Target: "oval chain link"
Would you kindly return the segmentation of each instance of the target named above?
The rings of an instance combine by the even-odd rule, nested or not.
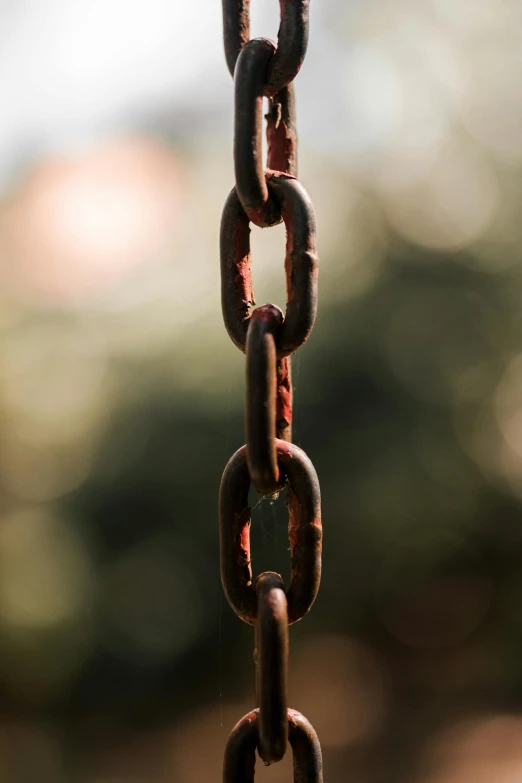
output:
[[[309,0],[280,0],[280,25],[278,35],[277,51],[269,66],[265,82],[265,95],[272,96],[291,83],[299,71],[305,57],[308,43],[309,15]],[[236,62],[241,51],[250,38],[250,0],[222,0],[225,54],[230,74],[234,76]]]
[[[236,724],[229,737],[225,751],[223,774],[223,783],[254,783],[256,757],[255,752],[259,744],[259,710],[256,709],[246,715]],[[293,751],[294,783],[323,783],[321,749],[317,735],[311,724],[299,712],[289,709],[287,713],[288,717],[288,731],[290,743]]]
[[[252,39],[245,45],[238,58],[235,71],[234,164],[237,195],[250,221],[263,228],[281,223],[281,209],[279,203],[268,190],[262,157],[263,97],[266,71],[269,63],[276,51],[274,44],[267,39]]]
[[[268,186],[280,202],[286,229],[286,249],[285,262],[287,301],[285,317],[278,335],[277,348],[277,358],[289,356],[301,347],[310,334],[316,317],[317,303],[318,261],[316,249],[316,231],[314,210],[308,194],[298,180],[283,174],[269,173],[267,177]],[[221,274],[221,297],[223,318],[230,337],[237,347],[244,352],[246,348],[246,336],[255,301],[252,281],[249,220],[242,207],[234,187],[227,200],[222,215],[220,238]]]
[[[288,606],[282,578],[277,573],[265,572],[258,577],[255,586],[257,598],[256,647],[257,700],[259,708],[259,754],[266,765],[279,761],[285,756],[288,739],[287,699],[288,653]]]
[[[309,611],[317,595],[321,574],[322,533],[319,484],[315,470],[307,455],[296,445],[276,440],[279,468],[286,477],[288,488],[286,499],[289,515],[288,527],[291,565],[291,580],[287,594],[289,624],[297,622]],[[250,481],[246,455],[247,447],[243,446],[230,459],[223,474],[219,496],[219,519],[221,574],[222,583],[228,601],[238,617],[248,624],[255,625],[257,617],[257,600],[252,577],[250,546],[251,509],[248,505]]]

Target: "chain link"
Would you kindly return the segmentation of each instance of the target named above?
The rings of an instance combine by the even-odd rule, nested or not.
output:
[[[284,318],[279,308],[268,304],[255,309],[250,320],[247,334],[246,357],[246,418],[247,460],[250,479],[259,493],[266,494],[275,493],[281,488],[276,446],[276,400],[277,388],[274,382],[276,375],[276,339],[278,330]]]
[[[262,153],[263,102],[265,82],[265,76],[268,66],[276,51],[276,46],[269,40],[260,38],[249,41],[242,50],[237,61],[234,75],[235,91],[234,158],[236,189],[242,205],[250,221],[263,228],[281,222],[281,212],[279,204],[268,189],[263,166]]]
[[[314,467],[304,452],[290,442],[292,429],[291,355],[306,342],[316,317],[318,268],[314,209],[307,193],[297,179],[297,144],[293,80],[301,67],[308,44],[308,0],[280,0],[281,19],[277,44],[264,38],[250,40],[249,0],[222,0],[226,60],[235,82],[234,164],[236,181],[223,210],[220,238],[222,312],[226,328],[234,344],[246,354],[246,443],[227,463],[220,486],[219,513],[221,580],[229,604],[240,619],[256,628],[255,645],[257,708],[241,719],[231,733],[225,750],[223,783],[251,783],[254,779],[256,749],[266,765],[282,760],[289,740],[294,758],[294,783],[322,783],[322,754],[316,732],[304,717],[287,705],[288,627],[302,618],[310,609],[318,593],[321,571],[322,534],[319,484]],[[251,512],[247,499],[251,483],[263,495],[273,495],[286,486],[291,567],[291,580],[287,590],[280,575],[266,571],[253,582],[250,551]],[[283,220],[286,231],[285,267],[287,299],[285,315],[272,303],[255,308],[251,269],[250,222],[262,227],[275,225]],[[262,161],[263,97],[269,97],[267,121],[268,165],[265,171]]]
[[[277,51],[268,67],[264,91],[265,95],[272,96],[291,83],[299,71],[305,56],[308,44],[309,0],[279,0],[281,17],[278,39]],[[250,0],[223,0],[224,45],[227,63],[230,73],[234,77],[235,66],[240,53],[250,38]]]
[[[258,577],[255,586],[257,598],[256,649],[257,700],[259,708],[259,740],[258,751],[260,756],[267,765],[282,759],[285,754],[288,740],[287,695],[288,625],[288,605],[282,578],[277,573],[267,572]]]
[[[285,264],[287,296],[286,314],[278,334],[277,345],[278,359],[288,356],[300,348],[309,336],[315,320],[317,307],[317,287],[318,265],[315,242],[315,215],[309,196],[298,180],[285,174],[271,172],[265,175],[269,186],[280,205],[287,232]],[[255,301],[252,282],[249,220],[242,206],[239,192],[234,188],[227,199],[222,217],[220,238],[221,254],[221,291],[223,318],[228,332],[232,340],[242,351],[246,351],[246,337]]]
[[[223,780],[227,783],[254,783],[255,767],[256,760],[255,751],[259,744],[259,710],[257,709],[244,716],[236,725],[232,731],[227,743],[224,760],[224,771]],[[293,753],[294,783],[322,783],[322,758],[320,745],[316,732],[306,718],[297,711],[289,709],[287,713],[288,721],[288,734]]]
[[[317,595],[321,574],[322,529],[320,511],[320,490],[316,472],[310,460],[300,448],[293,444],[275,440],[279,467],[286,480],[288,488],[286,499],[289,515],[289,536],[291,567],[291,580],[287,594],[289,624],[298,621],[309,611]],[[219,500],[219,514],[221,577],[227,599],[238,617],[248,624],[255,625],[257,617],[257,600],[252,578],[250,543],[251,510],[248,505],[250,478],[247,463],[248,445],[240,448],[227,463],[221,482]]]

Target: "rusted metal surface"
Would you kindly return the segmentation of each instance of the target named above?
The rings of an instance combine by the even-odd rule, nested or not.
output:
[[[225,752],[223,770],[223,783],[254,783],[256,757],[255,753],[259,740],[259,725],[258,710],[254,710],[242,718],[233,729],[228,740]],[[297,711],[289,709],[287,714],[288,720],[289,739],[293,753],[293,783],[323,783],[322,760],[321,750],[317,735],[311,724]]]
[[[287,600],[281,575],[266,571],[258,577],[255,584],[257,600],[256,647],[256,662],[257,692],[259,712],[259,740],[258,753],[266,765],[279,761],[285,756],[288,738],[287,698],[288,638],[288,623]]]
[[[260,227],[271,226],[281,222],[281,211],[280,206],[270,193],[267,187],[262,156],[263,114],[263,96],[267,66],[275,51],[273,43],[266,39],[253,39],[244,46],[236,63],[235,76],[235,114],[234,137],[234,156],[236,189],[242,205],[250,220]]]
[[[291,357],[286,357],[277,361],[276,370],[276,382],[277,386],[276,393],[276,437],[282,440],[288,441],[292,441],[292,432],[293,394],[291,376]]]
[[[278,34],[278,42],[276,54],[270,64],[267,73],[265,93],[269,97],[274,95],[294,80],[299,72],[305,57],[308,45],[309,27],[309,0],[280,0],[281,19]]]
[[[222,313],[226,329],[231,339],[240,350],[245,352],[248,324],[255,302],[252,280],[250,237],[250,222],[240,203],[234,187],[226,200],[221,219],[220,236],[221,292]]]
[[[306,54],[308,42],[309,16],[309,0],[280,0],[280,23],[277,50],[267,70],[265,88],[265,95],[273,96],[292,81],[299,71]],[[236,62],[241,51],[250,38],[250,0],[222,0],[225,55],[229,71],[234,77]]]
[[[295,90],[292,82],[270,99],[269,111],[265,118],[267,120],[268,168],[297,177],[297,138],[295,112]],[[293,393],[291,375],[291,356],[277,360],[276,371],[276,437],[282,440],[292,441],[292,423]]]
[[[288,713],[289,727],[289,739],[293,750],[294,772],[294,783],[322,783],[323,779],[322,752],[317,734],[309,721],[298,711],[289,709]]]
[[[287,175],[272,173],[267,175],[269,190],[273,192],[281,205],[283,218],[286,229],[286,243],[285,266],[287,299],[285,317],[277,344],[278,358],[290,355],[300,348],[308,338],[315,322],[317,307],[318,283],[318,259],[316,247],[316,225],[313,205],[305,189],[298,180]]]
[[[319,587],[321,571],[322,531],[320,504],[320,490],[316,472],[310,460],[300,448],[284,441],[276,440],[276,445],[279,468],[286,477],[288,486],[287,503],[289,514],[289,535],[291,566],[291,582],[287,591],[289,624],[298,621],[308,612],[314,601]],[[254,626],[257,616],[257,598],[252,582],[250,543],[251,508],[247,505],[250,480],[246,456],[246,445],[235,453],[226,466],[220,486],[219,513],[221,571],[222,583],[228,600],[235,613],[246,622]]]
[[[276,344],[278,332],[283,321],[283,315],[278,307],[268,304],[255,309],[249,321],[246,352],[246,419],[247,461],[251,480],[258,492],[262,494],[274,494],[280,490],[284,481],[280,476],[275,443],[277,438],[290,442],[292,429],[292,404],[291,361],[289,356],[280,360],[276,360]]]
[[[258,743],[258,710],[253,710],[242,718],[233,729],[229,737],[225,750],[223,768],[223,783],[253,783],[255,774],[256,756],[256,750]]]
[[[281,206],[267,187],[262,157],[263,111],[263,91],[266,68],[274,51],[273,44],[266,39],[253,39],[245,45],[237,61],[235,76],[235,105],[234,156],[236,187],[240,201],[250,220],[260,227],[273,226],[281,221]],[[277,173],[286,173],[292,176],[297,175],[297,138],[295,116],[295,96],[293,84],[283,89],[270,100],[268,113],[265,117],[267,121],[268,170]]]
[[[265,116],[267,123],[267,136],[268,148],[267,169],[297,176],[297,138],[295,112],[295,90],[292,82],[271,98],[269,104],[269,111]]]
[[[250,0],[223,0],[222,4],[223,18],[223,27],[225,56],[230,75],[234,77],[235,64],[242,48],[250,37]]]
[[[282,312],[275,305],[265,305],[254,310],[249,322],[246,352],[246,423],[247,461],[250,478],[258,492],[265,494],[276,493],[280,487],[280,477],[276,449],[276,417],[277,413],[276,400],[277,387],[276,358],[276,337],[283,320]]]
[[[267,39],[250,40],[249,0],[222,0],[226,59],[235,82],[235,126],[234,141],[235,185],[224,206],[220,235],[221,293],[223,318],[232,342],[246,354],[246,445],[235,453],[225,468],[220,487],[219,512],[221,575],[224,591],[234,612],[256,630],[256,688],[259,709],[247,714],[233,730],[225,750],[224,783],[250,783],[254,780],[256,749],[266,765],[282,759],[290,739],[294,757],[294,783],[322,783],[321,749],[315,732],[303,715],[287,708],[288,626],[304,617],[318,593],[321,571],[322,533],[319,486],[315,469],[305,453],[291,442],[293,395],[291,376],[291,356],[308,338],[316,317],[318,269],[314,207],[297,177],[297,142],[293,80],[302,63],[307,48],[309,0],[280,0],[281,20],[277,46]],[[288,528],[291,562],[290,588],[285,592],[282,576],[268,571],[252,581],[250,542],[251,512],[247,502],[251,482],[261,494],[273,494],[287,486]],[[286,313],[269,303],[255,309],[251,266],[250,221],[264,228],[284,220],[286,231]],[[265,171],[262,160],[263,96],[270,98],[267,116],[268,166]]]
[[[266,176],[268,186],[281,204],[286,230],[286,249],[285,262],[287,301],[285,317],[277,341],[277,358],[288,356],[300,348],[308,338],[315,320],[317,308],[318,259],[317,255],[315,213],[309,197],[304,188],[298,180],[288,175],[269,172]],[[221,274],[221,299],[224,322],[231,339],[242,351],[246,351],[246,338],[249,320],[255,303],[252,282],[249,222],[234,189],[227,199],[222,216],[220,238]]]

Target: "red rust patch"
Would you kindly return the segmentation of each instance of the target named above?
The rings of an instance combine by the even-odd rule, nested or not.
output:
[[[240,550],[242,559],[247,566],[250,566],[251,559],[250,558],[250,508],[246,507],[239,517],[238,543]]]
[[[299,531],[301,522],[300,505],[298,498],[290,487],[285,501],[287,505],[289,514],[289,520],[288,533],[291,551],[292,554],[294,550],[298,545],[299,541]]]
[[[295,134],[286,123],[275,118],[271,115],[267,115],[267,136],[269,151],[268,164],[268,168],[276,172],[287,173],[291,171],[295,168],[296,155],[297,147]]]
[[[293,396],[291,378],[291,360],[289,356],[285,358],[277,361],[277,383],[276,406],[277,437],[282,440],[291,441],[292,410]]]

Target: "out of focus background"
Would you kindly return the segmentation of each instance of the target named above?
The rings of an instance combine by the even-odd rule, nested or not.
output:
[[[253,632],[236,619],[222,595],[219,578],[216,509],[220,476],[228,458],[243,442],[244,358],[226,336],[220,313],[218,232],[221,209],[232,184],[232,83],[223,60],[220,1],[140,0],[1,0],[0,5],[0,708],[0,783],[197,783],[220,780],[223,749],[230,729],[254,705]],[[312,0],[309,55],[296,82],[301,179],[316,205],[321,266],[319,315],[313,335],[294,360],[296,442],[311,456],[321,479],[325,538],[323,583],[314,610],[291,631],[291,705],[305,714],[321,736],[326,783],[512,783],[522,779],[522,7],[518,0]],[[254,571],[289,569],[285,503],[253,497]],[[284,229],[252,232],[257,301],[284,304]],[[252,34],[276,38],[279,14],[277,0],[252,0]],[[282,764],[256,770],[261,783],[291,781],[291,753]]]

